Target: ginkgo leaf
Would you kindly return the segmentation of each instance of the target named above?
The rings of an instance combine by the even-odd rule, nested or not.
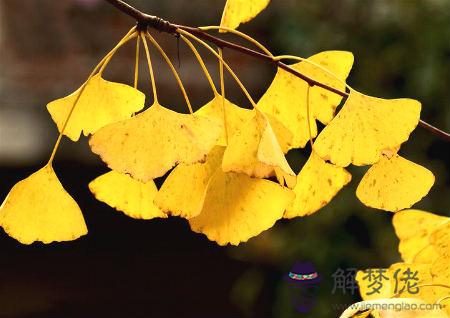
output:
[[[397,155],[390,158],[384,156],[367,171],[357,188],[356,194],[359,200],[367,206],[384,210],[394,212],[410,207],[424,197],[428,192],[434,183],[434,175],[427,169],[408,160]]]
[[[397,99],[387,100],[364,95],[352,89],[343,107],[336,116],[324,129],[317,138],[315,144],[315,149],[320,157],[342,167],[347,166],[351,163],[359,166],[372,164],[380,160],[383,152],[387,150],[397,149],[404,142],[408,139],[409,135],[418,124],[420,115],[421,105],[418,101],[410,99]]]
[[[393,264],[387,269],[383,269],[383,275],[381,279],[376,269],[369,271],[359,271],[356,277],[360,290],[362,299],[373,301],[374,298],[380,298],[395,297],[400,302],[413,297],[427,304],[436,304],[449,296],[450,266],[450,218],[438,216],[427,212],[416,210],[404,210],[395,214],[393,221],[396,232],[400,240],[399,249],[403,257],[407,262]],[[407,316],[394,315],[396,317],[447,317],[443,311],[437,312],[423,310]],[[371,313],[376,317],[383,317],[382,311]],[[419,254],[423,254],[419,263],[415,262]],[[372,279],[368,278],[367,272],[372,272]],[[380,291],[374,292],[374,288],[379,288],[381,283]],[[450,315],[450,308],[443,309]],[[421,309],[437,309],[429,306]],[[376,278],[378,283],[373,283]]]
[[[208,185],[212,175],[220,166],[225,147],[216,146],[210,152],[205,163],[199,163],[190,165],[180,164],[171,172],[164,182],[155,198],[155,203],[162,211],[171,215],[184,217],[188,219],[196,216],[201,212]]]
[[[351,174],[341,167],[327,163],[313,152],[308,160],[298,175],[296,185],[292,190],[295,194],[295,198],[288,207],[284,215],[285,218],[291,218],[299,216],[304,216],[312,214],[330,202],[333,197],[339,192],[341,188],[351,181]]]
[[[47,165],[15,185],[8,194],[0,208],[0,225],[5,231],[9,235],[23,244],[30,244],[36,241],[40,241],[47,244],[56,241],[67,241],[74,240],[87,233],[86,225],[81,210],[75,201],[64,189],[51,166]]]
[[[133,114],[139,111],[144,107],[145,95],[141,92],[134,88],[124,84],[107,81],[102,78],[100,74],[96,74],[89,80],[76,105],[67,126],[63,133],[75,142],[79,139],[81,132],[86,136],[95,132],[102,127],[110,123],[115,122],[129,118]],[[48,110],[58,127],[60,132],[68,116],[81,89],[80,87],[77,91],[63,98],[50,102],[47,106]]]
[[[227,142],[236,132],[244,127],[246,122],[248,122],[255,114],[255,110],[251,110],[239,107],[228,100],[223,98],[221,95],[216,95],[211,101],[196,111],[195,114],[211,118],[221,124],[221,135],[217,144],[220,146],[227,146]],[[291,132],[278,120],[273,116],[267,114],[267,118],[276,136],[282,150],[285,154],[291,148],[293,136]],[[225,109],[223,106],[223,101],[225,104]]]
[[[268,114],[272,115],[285,125],[290,130],[293,135],[291,148],[295,148],[304,147],[309,140],[309,136],[307,106],[307,97],[308,85],[305,81],[282,69],[278,68],[276,75],[268,89],[258,102],[258,108]],[[343,51],[325,51],[312,56],[308,60],[328,70],[336,75],[339,80],[322,69],[307,62],[301,62],[291,65],[292,68],[318,81],[340,90],[344,90],[345,86],[343,82],[347,77],[351,69],[354,59],[352,53]],[[325,124],[329,123],[333,117],[336,107],[340,104],[342,97],[319,87],[315,86],[310,88],[309,97],[310,120],[311,134],[313,138],[317,136],[317,131],[316,118]]]
[[[146,183],[141,182],[132,178],[128,175],[119,173],[115,171],[111,171],[98,177],[89,183],[89,189],[95,196],[99,200],[133,218],[140,219],[150,219],[159,217],[163,218],[168,216],[152,203],[158,191],[158,190],[153,180]]]
[[[220,26],[235,29],[242,23],[245,23],[249,21],[259,14],[269,4],[270,0],[227,0],[225,6],[222,17],[221,21]]]
[[[430,237],[430,241],[431,243],[437,250],[440,255],[445,255],[450,256],[450,218],[446,217],[439,226],[437,226]]]
[[[225,151],[222,164],[222,169],[226,172],[233,172],[244,173],[250,176],[258,178],[264,178],[276,176],[282,184],[286,183],[291,189],[295,184],[296,176],[290,167],[284,156],[283,152],[281,148],[266,116],[261,112],[256,110],[255,115],[248,121],[230,138],[228,146]]]
[[[396,234],[400,241],[398,248],[403,260],[406,262],[412,262],[419,252],[422,252],[425,247],[430,247],[430,236],[441,224],[450,223],[450,218],[419,210],[404,210],[395,213],[392,221]]]
[[[411,261],[413,263],[432,264],[439,256],[434,246],[430,245],[427,245],[418,251],[413,257]]]
[[[432,283],[437,286],[432,288],[436,301],[447,297],[447,300],[445,310],[450,318],[450,307],[448,303],[448,296],[450,296],[450,292],[448,288],[449,284],[450,280],[450,249],[446,253],[448,254],[443,254],[437,258],[431,266],[430,270],[432,277]],[[448,249],[449,241],[446,242]],[[445,285],[447,288],[444,288]]]
[[[291,131],[285,127],[285,125],[278,120],[275,116],[266,113],[265,115],[275,135],[279,145],[283,153],[287,153],[291,148],[292,150],[293,140],[293,135]]]
[[[221,133],[217,145],[222,146],[227,146],[227,139],[234,135],[236,131],[243,127],[244,124],[254,116],[254,112],[248,109],[242,108],[225,99],[220,95],[216,95],[213,99],[195,112],[196,115],[207,117],[212,119],[216,122],[220,124]],[[223,109],[223,102],[225,107]],[[224,123],[225,120],[226,126]]]
[[[277,220],[282,218],[284,210],[294,197],[292,191],[268,180],[252,178],[244,174],[230,172],[226,173],[217,168],[209,183],[202,210],[199,215],[188,220],[193,231],[205,234],[210,239],[221,245],[231,244],[236,245],[249,239],[272,227]]]
[[[430,241],[433,246],[439,255],[434,261],[430,267],[430,271],[433,278],[433,284],[440,285],[433,288],[437,299],[441,299],[450,295],[450,291],[446,288],[442,288],[442,286],[449,286],[450,278],[450,222],[448,217],[446,221],[439,225],[433,232],[430,237]],[[447,298],[445,310],[450,317],[450,306]]]
[[[220,126],[208,118],[187,114],[181,114],[165,108],[158,104],[154,105],[145,111],[129,119],[108,125],[102,128],[91,137],[89,143],[93,152],[100,155],[103,161],[107,163],[110,168],[121,173],[127,173],[143,183],[161,176],[178,163],[192,164],[198,162],[205,162],[207,154],[216,143],[220,133]]]

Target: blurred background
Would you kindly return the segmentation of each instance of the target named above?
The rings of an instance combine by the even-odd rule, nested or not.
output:
[[[279,222],[271,229],[239,247],[219,247],[201,235],[190,232],[187,222],[177,218],[147,221],[133,220],[95,200],[87,188],[88,182],[107,170],[98,158],[90,153],[86,137],[76,144],[65,138],[55,161],[55,169],[65,187],[82,208],[89,230],[89,235],[76,241],[48,246],[39,243],[23,247],[0,230],[0,317],[211,317],[302,317],[294,309],[283,277],[296,261],[312,261],[322,277],[317,304],[307,317],[338,317],[345,305],[359,300],[359,295],[341,290],[333,291],[334,280],[331,275],[339,269],[385,266],[400,260],[390,214],[364,207],[355,196],[355,189],[366,168],[350,168],[354,179],[330,204],[312,216]],[[410,97],[422,101],[422,119],[450,132],[450,0],[273,0],[256,19],[240,28],[270,48],[274,54],[293,54],[305,57],[321,51],[335,49],[353,51],[356,61],[348,81],[353,87],[367,94],[385,98]],[[0,200],[4,199],[11,187],[45,163],[57,137],[57,130],[45,108],[46,103],[70,93],[80,86],[95,65],[135,23],[102,0],[30,0],[24,1],[0,0]],[[400,154],[430,169],[436,176],[436,183],[428,196],[414,207],[444,215],[450,215],[450,146],[422,128],[417,128]],[[195,26],[219,24],[225,0],[130,1],[129,3],[145,11],[177,23]],[[153,32],[179,69],[193,104],[198,108],[209,100],[212,95],[196,61],[188,49],[173,36]],[[270,65],[226,50],[225,56],[255,98],[259,99],[272,80],[276,70]],[[186,108],[172,75],[158,54],[153,50],[159,96],[163,105],[186,113]],[[107,79],[133,84],[134,43],[124,47],[112,60],[105,74]],[[228,98],[245,108],[250,106],[236,85],[228,77],[226,85]],[[305,162],[309,149],[292,151],[287,155],[296,173]],[[149,78],[142,58],[139,87],[151,101]],[[200,51],[217,80],[217,62],[205,51]]]

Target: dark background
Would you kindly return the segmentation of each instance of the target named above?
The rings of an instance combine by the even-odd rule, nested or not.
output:
[[[338,317],[342,309],[335,308],[358,300],[359,296],[332,290],[334,282],[330,275],[339,268],[362,268],[388,265],[399,260],[395,235],[390,222],[392,214],[364,207],[355,197],[355,188],[366,168],[350,168],[354,179],[331,203],[313,216],[278,222],[274,227],[239,247],[219,247],[201,235],[190,232],[187,222],[177,218],[147,221],[133,220],[95,200],[87,189],[87,183],[106,170],[97,157],[91,154],[84,138],[76,145],[65,138],[56,159],[55,169],[64,186],[82,208],[90,233],[77,241],[46,246],[38,242],[30,246],[20,245],[0,230],[0,317],[291,317],[302,317],[293,311],[282,277],[298,259],[313,261],[323,278],[317,305],[307,317]],[[349,80],[350,85],[365,93],[384,98],[411,97],[423,102],[422,118],[445,130],[450,131],[450,0],[343,0],[337,1],[273,0],[268,8],[253,21],[241,28],[270,48],[274,54],[293,54],[305,57],[323,50],[338,49],[353,51],[355,64]],[[74,91],[85,80],[91,69],[134,23],[101,0],[30,0],[24,1],[0,0],[0,7],[0,200],[4,198],[14,184],[42,166],[47,159],[58,134],[45,108],[46,103]],[[428,196],[415,206],[442,215],[450,215],[450,154],[448,144],[418,127],[400,153],[404,156],[429,168],[436,176],[436,183]],[[129,1],[144,11],[187,25],[207,25],[219,23],[224,1],[196,0],[156,1]],[[257,100],[269,84],[275,72],[271,66],[226,50],[225,56]],[[180,72],[192,101],[197,109],[212,96],[192,53],[180,42]],[[185,112],[182,97],[167,67],[153,49],[159,95],[164,106]],[[131,83],[133,76],[133,45],[128,45],[113,59],[106,74],[108,79]],[[177,65],[177,40],[166,34],[155,35]],[[249,107],[243,95],[231,80],[227,80],[227,96],[236,103]],[[297,172],[304,163],[306,151],[293,150],[288,157]],[[150,89],[145,63],[141,62],[140,89],[149,95]],[[201,49],[213,73],[217,75],[217,62]]]

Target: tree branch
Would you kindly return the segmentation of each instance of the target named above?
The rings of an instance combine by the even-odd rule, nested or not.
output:
[[[344,97],[348,97],[348,93],[337,89],[317,81],[301,73],[290,66],[280,61],[275,60],[270,56],[248,48],[222,39],[212,35],[198,28],[187,26],[174,24],[159,17],[147,14],[142,12],[121,0],[104,0],[112,5],[125,14],[133,18],[138,24],[142,28],[150,27],[159,31],[174,34],[178,34],[177,29],[181,29],[191,33],[200,38],[216,45],[221,48],[227,48],[271,63],[300,78],[306,82],[311,86],[317,86]],[[433,126],[421,119],[418,124],[423,128],[449,142],[450,142],[450,134]]]

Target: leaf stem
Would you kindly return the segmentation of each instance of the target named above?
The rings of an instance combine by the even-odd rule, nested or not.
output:
[[[255,108],[258,107],[257,106],[255,102],[251,96],[248,91],[234,72],[230,67],[224,60],[215,50],[211,48],[211,46],[192,34],[184,30],[178,29],[176,31],[184,35],[193,39],[202,45],[216,57],[220,61],[221,61],[227,70],[237,83],[250,102],[254,109]]]
[[[225,141],[228,146],[228,130],[226,116],[226,109],[225,105],[226,101],[225,92],[224,69],[222,59],[223,61],[223,50],[220,48],[218,48],[218,53],[221,58],[219,61],[219,66],[220,86],[222,99],[222,103],[223,121],[224,123]]]
[[[300,72],[278,60],[274,60],[270,55],[261,53],[235,43],[227,41],[209,34],[199,28],[174,24],[155,16],[144,13],[140,11],[121,0],[105,0],[120,11],[129,16],[142,25],[153,28],[162,32],[166,32],[171,34],[180,33],[176,30],[183,30],[189,32],[198,37],[216,45],[221,48],[225,47],[236,51],[246,55],[254,57],[273,64],[306,81],[311,86],[317,86],[344,97],[349,95],[345,92],[341,91],[308,77]],[[419,125],[430,132],[438,136],[448,142],[450,142],[450,134],[433,126],[425,121],[420,120]]]
[[[136,44],[135,61],[134,80],[134,87],[136,90],[138,85],[139,71],[139,64],[140,46],[140,35],[138,35],[137,38]]]
[[[313,143],[313,139],[311,130],[310,115],[310,91],[311,87],[309,84],[307,89],[306,96],[306,105],[307,119],[307,123],[309,135],[309,140],[311,147],[311,151],[314,151]]]
[[[220,30],[218,31],[224,30],[240,37],[244,39],[253,44],[268,56],[274,57],[274,56],[265,46],[255,39],[247,34],[237,30],[228,27],[218,26],[203,26],[197,28],[204,31],[213,30]]]
[[[439,304],[442,302],[448,300],[446,299],[450,299],[450,295],[446,295],[448,296],[444,296],[439,299],[434,303]]]
[[[423,284],[417,285],[417,288],[428,287],[439,287],[443,288],[450,289],[450,286],[445,284],[441,284],[425,283],[427,284]],[[392,295],[390,298],[395,298],[399,296],[405,292],[403,289],[402,291],[401,291],[397,293]]]
[[[193,114],[193,110],[189,99],[183,84],[180,78],[178,73],[173,65],[173,64],[165,52],[162,48],[157,42],[150,34],[150,33],[146,32],[146,36],[152,43],[157,49],[163,57],[171,70],[181,90],[185,100],[190,113]]]
[[[206,77],[213,92],[214,96],[217,96],[218,94],[217,90],[209,72],[201,56],[198,51],[189,39],[182,35],[180,35],[183,40],[189,47],[194,54],[200,65],[204,73],[205,77]]]
[[[287,59],[299,61],[312,65],[320,69],[336,79],[337,80],[350,90],[354,90],[351,86],[347,84],[345,80],[343,80],[336,75],[335,73],[324,67],[306,58],[298,57],[300,56],[286,55],[280,55],[273,58],[278,61]]]
[[[136,27],[132,27],[127,33],[110,52],[107,53],[95,67],[87,79],[82,85],[79,89],[73,104],[67,116],[61,129],[52,151],[49,159],[46,166],[51,166],[55,156],[58,149],[64,133],[70,119],[81,96],[90,79],[94,76],[99,69],[100,68],[104,69],[103,65],[107,65],[110,59],[117,51],[120,47],[126,43],[135,36]],[[99,70],[100,74],[101,74],[101,69]]]
[[[98,72],[100,74],[102,74],[109,63],[114,55],[115,54],[109,54],[105,59],[100,68]],[[133,32],[126,38],[124,43],[123,44],[127,42],[137,36],[137,32]],[[122,45],[121,45],[113,52],[115,53]]]
[[[154,99],[154,103],[156,104],[160,103],[158,101],[158,97],[157,92],[155,78],[153,68],[151,60],[151,56],[148,47],[147,42],[145,37],[141,32],[140,37],[141,37],[143,42],[146,55],[147,63],[150,77],[153,94]]]

